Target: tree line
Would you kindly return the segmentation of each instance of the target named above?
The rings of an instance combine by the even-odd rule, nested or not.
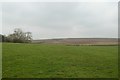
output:
[[[7,42],[20,43],[28,43],[32,41],[32,33],[30,32],[23,32],[20,28],[16,28],[16,30],[15,28],[13,33],[8,35],[9,36],[4,35],[0,35],[0,42]]]

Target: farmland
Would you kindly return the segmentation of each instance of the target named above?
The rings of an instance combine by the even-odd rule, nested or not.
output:
[[[3,63],[2,67],[3,67],[2,71],[3,75],[2,73],[3,78],[54,78],[58,77],[63,78],[63,77],[68,78],[117,78],[118,76],[118,47],[116,46],[76,46],[72,45],[70,46],[59,44],[21,44],[7,43],[3,43],[3,48],[2,46],[3,54],[2,52]]]
[[[37,40],[33,40],[32,43],[37,43],[50,44],[62,44],[75,45],[117,45],[118,43],[118,39],[116,38],[57,38],[55,39],[49,39]]]

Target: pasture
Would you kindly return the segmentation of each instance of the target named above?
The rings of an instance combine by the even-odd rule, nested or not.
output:
[[[52,44],[21,44],[7,43],[3,43],[2,51],[3,51],[2,55],[3,61],[2,70],[2,74],[3,78],[117,78],[118,76],[118,47],[116,46],[72,46],[62,45],[56,44],[58,45]]]

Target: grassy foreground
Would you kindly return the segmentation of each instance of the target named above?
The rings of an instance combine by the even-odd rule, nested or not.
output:
[[[62,77],[71,78],[113,78],[117,78],[118,72],[118,50],[117,46],[72,46],[60,45],[34,44],[20,44],[4,43],[3,46],[3,52],[2,56],[3,60],[3,78],[53,78],[57,77],[58,78]]]

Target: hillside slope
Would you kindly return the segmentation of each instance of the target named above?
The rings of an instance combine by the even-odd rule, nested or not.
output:
[[[51,39],[37,40],[33,40],[32,43],[43,43],[56,44],[70,44],[73,45],[71,44],[76,45],[117,45],[118,43],[118,39],[116,38],[62,38],[64,39],[60,38],[62,39]]]

